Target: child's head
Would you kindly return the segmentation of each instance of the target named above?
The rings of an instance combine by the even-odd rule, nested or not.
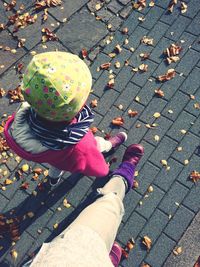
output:
[[[35,55],[28,65],[23,78],[22,87],[22,92],[25,99],[40,116],[48,120],[55,121],[69,121],[78,113],[85,103],[91,90],[92,82],[91,74],[86,64],[78,56],[65,52],[48,52]]]

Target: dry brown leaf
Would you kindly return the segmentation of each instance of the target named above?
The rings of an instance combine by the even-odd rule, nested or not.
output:
[[[29,183],[27,182],[26,182],[22,183],[22,185],[20,187],[20,188],[25,190],[29,188]]]
[[[113,88],[115,83],[115,82],[114,78],[113,78],[109,80],[107,84],[108,89],[109,88]]]
[[[177,256],[181,254],[182,252],[182,247],[180,246],[181,247],[177,247],[173,250],[173,254]]]
[[[0,98],[2,98],[6,93],[4,89],[2,88],[0,88]]]
[[[91,127],[90,129],[94,135],[98,130],[98,128],[96,127]]]
[[[118,61],[116,62],[115,62],[114,66],[116,67],[114,68],[118,68],[116,69],[120,68],[121,65],[119,61]]]
[[[154,91],[156,95],[156,96],[160,97],[164,97],[164,92],[160,89],[155,89],[155,91]]]
[[[3,137],[0,136],[0,152],[3,152],[9,150],[9,147],[6,141]]]
[[[146,247],[148,251],[149,250],[150,250],[152,243],[151,239],[147,236],[144,236],[142,242]]]
[[[10,179],[5,179],[4,183],[5,185],[9,185],[13,183],[14,182]]]
[[[107,62],[100,65],[101,70],[102,69],[105,70],[110,68],[111,64],[110,62]]]
[[[121,117],[117,117],[112,120],[112,124],[116,126],[122,126],[124,123],[124,119]]]
[[[138,111],[129,109],[128,111],[128,115],[131,117],[136,117],[134,116],[138,115]]]
[[[91,101],[90,106],[93,108],[97,107],[98,103],[98,101],[99,100],[95,99]]]
[[[187,12],[187,8],[188,8],[186,3],[185,2],[181,2],[181,12],[182,14]]]
[[[163,53],[167,55],[167,57],[171,57],[174,56],[179,55],[182,50],[182,47],[176,44],[171,44]]]
[[[158,81],[162,81],[161,82],[170,80],[175,77],[176,73],[174,69],[169,69],[166,74],[158,76],[157,79]]]
[[[151,45],[152,46],[154,41],[153,38],[150,38],[146,36],[143,36],[141,40],[141,43],[148,45]]]
[[[7,4],[8,3],[4,3],[5,8],[6,6],[6,11],[9,11],[13,9],[16,5],[17,1],[16,0],[12,0],[11,2]]]
[[[48,9],[46,8],[45,7],[44,12],[42,18],[42,20],[43,22],[47,20],[48,18]]]
[[[19,102],[25,101],[24,100],[24,98],[21,92],[21,86],[19,85],[18,87],[12,90],[8,90],[7,95],[10,100],[10,103]]]
[[[140,11],[146,7],[146,0],[137,0],[137,2],[133,3],[133,8],[139,10]]]
[[[178,56],[174,56],[170,57],[167,57],[166,60],[168,64],[174,63],[180,60],[180,57]]]
[[[84,47],[81,51],[81,54],[83,59],[87,57],[88,55],[88,53],[86,49]]]
[[[125,26],[122,30],[123,35],[124,34],[127,34],[128,32],[128,28],[126,27]]]
[[[194,105],[193,105],[195,109],[196,109],[200,110],[200,103],[196,102],[198,103],[194,103]]]
[[[133,188],[138,188],[139,186],[139,185],[138,181],[134,179],[133,186]]]
[[[140,56],[141,60],[144,60],[149,59],[150,55],[149,53],[141,53]]]
[[[151,267],[149,264],[143,263],[141,267]]]
[[[190,175],[190,179],[194,182],[196,183],[199,179],[200,181],[200,172],[199,172],[195,170],[191,172]]]
[[[168,10],[171,14],[172,13],[175,5],[177,4],[178,0],[171,0],[168,6]]]
[[[18,256],[18,252],[14,249],[12,251],[11,249],[10,255],[11,253],[11,257],[15,260],[16,260]]]
[[[50,29],[46,28],[43,28],[42,31],[43,35],[42,38],[42,42],[53,41],[57,41],[58,39],[55,33],[53,33]]]
[[[41,168],[37,167],[39,168],[35,168],[34,167],[33,172],[39,175],[43,172],[42,168]]]
[[[115,47],[116,52],[119,53],[123,50],[122,49],[120,45],[118,43]]]
[[[61,5],[62,1],[60,0],[39,0],[37,1],[36,1],[35,5],[35,9],[36,9],[40,10],[45,8],[48,7],[54,7],[60,5]]]
[[[140,71],[145,72],[147,72],[148,68],[148,65],[146,64],[140,64],[142,65],[138,65],[140,66],[138,67]]]

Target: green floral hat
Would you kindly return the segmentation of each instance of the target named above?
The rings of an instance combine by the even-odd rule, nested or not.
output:
[[[22,92],[25,99],[40,116],[52,121],[69,121],[78,113],[85,103],[91,90],[92,82],[91,74],[86,64],[78,56],[65,52],[46,52],[34,56],[30,63],[28,65],[23,78],[22,87]]]

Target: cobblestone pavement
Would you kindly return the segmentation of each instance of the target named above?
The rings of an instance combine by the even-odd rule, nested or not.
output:
[[[54,50],[68,51],[79,54],[84,47],[88,52],[85,60],[90,67],[93,77],[93,90],[89,102],[97,98],[98,104],[94,111],[96,115],[94,126],[98,128],[101,135],[105,133],[114,133],[122,129],[128,131],[128,141],[116,153],[117,162],[112,163],[111,170],[119,163],[126,147],[132,143],[141,142],[145,148],[145,155],[138,167],[138,187],[133,189],[125,198],[125,213],[117,238],[123,247],[132,236],[136,240],[135,248],[130,252],[128,260],[122,260],[121,267],[139,267],[146,263],[153,267],[186,266],[179,256],[173,256],[172,250],[182,244],[183,255],[187,248],[187,242],[179,242],[189,226],[197,220],[193,220],[198,213],[200,204],[200,183],[195,184],[189,177],[192,170],[200,171],[199,127],[200,123],[200,37],[200,0],[187,0],[188,12],[181,12],[179,0],[172,13],[167,12],[169,0],[155,0],[155,5],[151,6],[152,1],[147,1],[146,7],[141,10],[133,9],[133,3],[129,0],[96,1],[80,0],[62,0],[62,6],[48,8],[48,19],[42,23],[43,11],[37,12],[36,23],[15,31],[15,27],[10,23],[0,33],[0,87],[7,91],[16,88],[20,82],[20,74],[35,53]],[[95,181],[93,177],[70,176],[69,172],[64,174],[62,183],[54,190],[43,190],[39,182],[45,177],[42,173],[35,182],[31,168],[20,176],[18,171],[26,162],[13,155],[11,151],[1,153],[0,181],[1,185],[0,195],[1,213],[8,218],[6,227],[13,234],[0,237],[0,266],[19,266],[33,255],[45,240],[50,240],[68,225],[90,199],[90,192],[105,183],[104,179]],[[15,14],[24,3],[24,8],[21,13],[35,14],[34,5],[35,1],[18,0],[16,6],[9,11],[5,11],[5,2],[0,0],[0,30],[8,21],[8,17]],[[168,65],[162,52],[173,43],[179,44],[182,48],[180,60]],[[0,114],[4,117],[11,114],[19,103],[11,103],[6,95],[0,99]],[[58,40],[42,43],[42,28],[48,28],[56,33]],[[158,82],[157,77],[164,74],[174,67],[176,74],[174,78],[165,82]],[[148,252],[141,240],[146,234],[152,241],[152,247]],[[121,116],[124,120],[122,127],[112,126],[111,120]],[[191,263],[195,263],[199,255],[186,251]],[[146,45],[140,41],[145,36],[153,39],[153,45]],[[194,231],[190,237],[190,242],[194,242],[200,234]],[[111,66],[108,70],[100,68],[101,64],[111,62]],[[127,115],[130,109],[139,112],[134,118]],[[39,167],[45,170],[47,166],[40,166],[33,163],[28,163],[32,169]],[[156,96],[155,89],[161,89],[165,94],[161,97]],[[21,189],[21,184],[28,182],[28,189]],[[64,207],[62,202],[66,198],[70,204]],[[107,83],[113,84],[112,79],[114,79],[113,88],[109,89]],[[147,53],[147,59],[143,61],[141,56]],[[20,233],[21,238],[17,241],[13,241]],[[142,70],[147,63],[148,71]],[[19,42],[25,44],[19,47]]]

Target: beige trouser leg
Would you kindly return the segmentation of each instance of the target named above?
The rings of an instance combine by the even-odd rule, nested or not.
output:
[[[77,225],[84,225],[89,227],[100,235],[100,237],[105,241],[106,246],[109,253],[113,244],[120,224],[124,213],[124,209],[122,200],[123,200],[125,193],[125,184],[122,177],[118,176],[113,176],[106,185],[102,188],[98,190],[103,196],[83,210],[73,223],[68,227],[72,228]]]

